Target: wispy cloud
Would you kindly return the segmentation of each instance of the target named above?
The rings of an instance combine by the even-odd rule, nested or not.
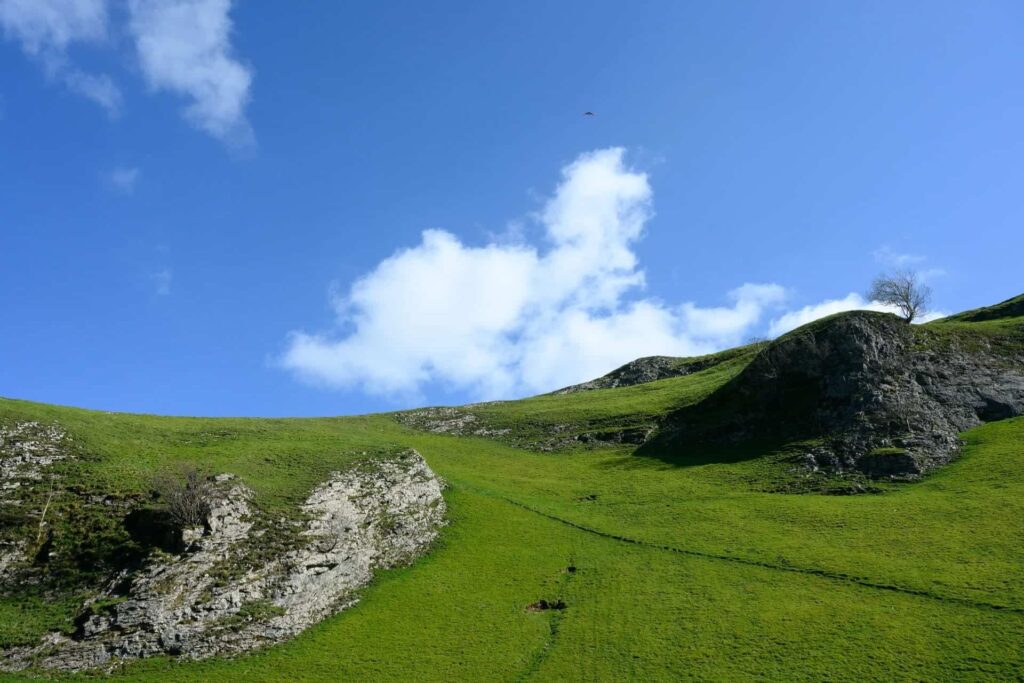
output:
[[[168,268],[164,268],[150,275],[154,284],[156,294],[160,296],[168,296],[171,292],[171,287],[173,279],[173,272]]]
[[[0,5],[0,23],[3,27],[5,35],[20,42],[24,52],[41,64],[48,78],[61,82],[69,89],[99,104],[112,116],[117,116],[121,109],[123,97],[120,90],[108,75],[88,73],[72,65],[68,56],[68,47],[76,43],[99,45],[106,43],[108,35],[108,0],[1,0]]]
[[[872,254],[876,263],[896,271],[907,271],[914,272],[923,283],[948,274],[945,269],[937,267],[922,267],[928,258],[923,255],[897,252],[887,245],[875,250]]]
[[[0,0],[0,23],[7,37],[19,42],[24,52],[39,63],[48,77],[100,105],[112,116],[117,116],[123,107],[122,91],[109,75],[86,72],[75,65],[69,57],[69,47],[78,44],[115,50],[119,47],[108,36],[126,32],[134,45],[132,58],[151,89],[171,92],[188,98],[190,102],[183,114],[192,125],[232,146],[248,146],[255,139],[244,111],[251,95],[252,71],[234,56],[231,41],[230,0],[129,0],[126,27],[112,26],[111,17],[120,17],[123,13],[111,13],[111,0]]]
[[[916,271],[918,276],[922,282],[928,282],[947,275],[947,271],[942,268],[932,267],[928,268],[920,269]]]
[[[497,242],[470,247],[445,230],[425,230],[421,242],[384,260],[334,301],[339,324],[350,330],[347,334],[293,332],[281,364],[308,381],[412,399],[431,382],[471,392],[481,398],[495,398],[552,389],[596,376],[635,357],[656,354],[694,355],[741,342],[768,312],[781,306],[786,290],[775,284],[745,284],[728,293],[728,305],[707,308],[690,302],[674,305],[639,296],[645,281],[633,249],[652,213],[650,187],[646,175],[625,166],[622,149],[614,148],[584,154],[563,169],[561,182],[538,216],[546,237],[546,249],[523,242]]]
[[[876,262],[886,267],[903,268],[924,262],[926,258],[925,256],[911,253],[902,253],[895,251],[888,245],[884,245],[873,252],[873,257]]]
[[[123,97],[121,91],[111,78],[105,74],[92,74],[69,66],[62,69],[61,78],[69,90],[83,96],[101,106],[111,118],[115,118],[120,115],[123,104]]]
[[[133,167],[117,167],[104,175],[104,180],[111,188],[117,192],[125,194],[131,194],[134,190],[137,183],[141,175],[140,169]]]
[[[250,93],[252,71],[234,58],[230,38],[232,24],[229,16],[230,0],[131,0],[129,28],[134,40],[143,74],[152,89],[170,91],[188,97],[192,102],[185,108],[185,117],[195,126],[220,139],[235,145],[247,145],[253,141],[252,131],[244,112]]]

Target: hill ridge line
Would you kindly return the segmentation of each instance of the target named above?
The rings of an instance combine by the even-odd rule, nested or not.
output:
[[[874,589],[898,593],[981,609],[1014,614],[1024,614],[1024,607],[1020,607],[939,594],[929,591],[887,584],[827,570],[785,565],[747,558],[719,554],[667,545],[607,532],[548,513],[516,500],[469,485],[461,484],[454,486],[492,498],[497,499],[530,512],[586,533],[632,545],[710,560],[721,561],[828,579]],[[453,484],[449,479],[449,486]]]

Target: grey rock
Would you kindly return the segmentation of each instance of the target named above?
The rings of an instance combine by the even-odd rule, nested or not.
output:
[[[957,454],[960,443],[958,433],[987,421],[1024,414],[1024,334],[1014,344],[987,344],[981,335],[969,335],[963,345],[955,335],[942,339],[932,336],[929,330],[910,326],[893,315],[854,311],[801,329],[764,348],[744,371],[703,403],[679,411],[667,418],[660,441],[700,440],[737,442],[753,438],[822,439],[824,444],[808,450],[809,466],[837,471],[855,468],[871,476],[913,478],[950,461]]]
[[[66,670],[112,667],[126,660],[161,655],[171,655],[194,659],[248,651],[290,638],[322,619],[357,602],[359,589],[369,583],[375,570],[409,563],[428,549],[444,522],[445,509],[441,482],[416,452],[410,451],[387,460],[364,462],[336,475],[313,491],[302,507],[307,520],[296,548],[268,561],[252,560],[254,513],[251,491],[231,476],[217,477],[220,494],[210,512],[203,535],[190,529],[190,550],[174,556],[155,553],[146,566],[133,575],[115,576],[103,598],[115,598],[113,587],[130,581],[129,593],[98,612],[86,608],[73,637],[53,632],[38,646],[8,650],[0,661],[1,670],[17,670],[30,666]],[[217,569],[227,566],[238,569],[237,578],[224,586],[213,579]]]
[[[482,436],[487,437],[502,436],[509,433],[509,429],[501,428],[492,428],[482,424],[478,416],[467,409],[479,404],[475,404],[463,407],[439,407],[419,409],[397,413],[396,417],[400,423],[413,428],[434,433],[462,436]]]
[[[0,426],[0,509],[16,510],[20,516],[38,526],[37,535],[41,536],[50,526],[43,509],[27,509],[20,496],[23,491],[36,488],[46,491],[46,487],[53,489],[57,478],[50,469],[53,465],[68,458],[66,432],[54,425],[46,425],[32,421],[18,422],[6,427]],[[30,558],[25,558],[27,546],[24,538],[2,537],[0,541],[0,581],[6,581],[17,567]]]
[[[554,395],[630,386],[653,382],[668,378],[688,375],[706,370],[749,353],[753,353],[766,345],[766,341],[754,341],[745,346],[709,355],[693,357],[650,356],[637,359],[626,364],[599,378],[550,392]]]
[[[593,390],[629,386],[656,381],[662,379],[689,374],[703,368],[699,365],[688,364],[684,358],[665,356],[652,356],[637,359],[626,364],[599,378],[557,390],[552,394],[567,394]]]

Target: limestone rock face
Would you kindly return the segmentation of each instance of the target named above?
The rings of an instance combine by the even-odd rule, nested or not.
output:
[[[68,670],[110,667],[126,659],[163,655],[176,655],[195,659],[243,652],[287,639],[326,617],[358,602],[357,590],[369,583],[375,570],[406,564],[425,552],[444,523],[445,508],[441,482],[414,450],[386,460],[365,462],[338,473],[315,489],[302,507],[305,519],[296,531],[300,541],[280,557],[264,558],[255,551],[261,541],[254,530],[251,491],[229,475],[221,475],[216,482],[218,493],[204,528],[186,531],[187,551],[176,555],[155,552],[142,570],[114,578],[104,599],[97,600],[81,614],[75,635],[52,634],[39,646],[8,651],[0,662],[0,669],[20,669],[29,665]]]
[[[671,377],[689,374],[704,368],[695,368],[684,362],[681,358],[666,356],[652,356],[634,360],[599,378],[564,388],[551,393],[558,394],[566,394],[647,383]]]
[[[37,523],[40,532],[47,528],[44,510],[24,510],[25,502],[19,494],[33,488],[45,491],[49,480],[51,489],[55,478],[50,467],[68,457],[63,447],[67,436],[59,427],[32,422],[19,422],[7,427],[0,427],[0,512],[11,510],[39,515]],[[24,539],[12,538],[0,535],[0,581],[22,559],[26,549]]]
[[[1018,342],[1000,345],[972,335],[969,345],[954,337],[940,338],[886,314],[855,311],[796,332],[765,348],[737,377],[702,404],[680,411],[669,418],[665,429],[676,439],[739,441],[754,438],[820,438],[823,443],[809,452],[808,465],[838,470],[855,468],[873,476],[915,477],[954,458],[959,445],[958,433],[984,422],[1024,414],[1024,347]]]

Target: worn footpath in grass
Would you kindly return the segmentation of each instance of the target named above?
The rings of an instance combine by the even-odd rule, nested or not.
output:
[[[1024,617],[866,588],[841,581],[787,574],[766,568],[740,566],[632,545],[586,533],[494,498],[456,488],[448,493],[454,520],[437,552],[410,568],[383,573],[358,606],[323,623],[289,643],[237,660],[181,664],[158,659],[138,663],[115,675],[115,679],[149,681],[506,680],[731,680],[756,678],[786,680],[959,680],[989,676],[1011,679],[1024,673],[1024,655],[1017,646]],[[565,611],[530,612],[525,607],[540,598],[565,600]]]

